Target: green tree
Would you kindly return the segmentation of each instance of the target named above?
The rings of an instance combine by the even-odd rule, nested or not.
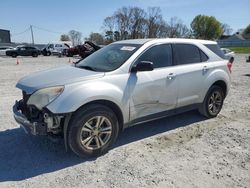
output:
[[[70,41],[70,37],[66,34],[62,34],[60,37],[60,41]]]
[[[191,24],[192,31],[195,38],[211,40],[214,40],[219,38],[223,32],[223,28],[220,26],[222,25],[215,17],[211,16],[201,15],[197,15],[193,20]]]
[[[246,34],[250,34],[250,24],[245,28],[243,33]]]

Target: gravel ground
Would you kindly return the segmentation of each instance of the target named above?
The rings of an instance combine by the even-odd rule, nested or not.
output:
[[[233,69],[231,90],[226,100],[222,111],[217,118],[209,119],[204,118],[194,111],[135,126],[124,131],[115,146],[106,154],[98,158],[80,159],[71,152],[66,153],[62,141],[54,143],[46,138],[29,136],[16,124],[12,116],[12,106],[15,100],[21,98],[21,92],[15,88],[15,83],[23,76],[33,72],[57,66],[68,64],[69,58],[46,57],[32,58],[19,58],[20,64],[16,66],[16,59],[0,57],[0,187],[102,187],[222,187],[250,187],[250,63],[245,63],[245,55],[237,55]]]

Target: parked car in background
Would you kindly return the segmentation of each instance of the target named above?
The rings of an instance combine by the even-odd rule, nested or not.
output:
[[[70,48],[70,46],[66,43],[49,43],[48,45],[41,50],[41,52],[44,56],[57,55],[63,53],[63,51]]]
[[[0,56],[6,56],[6,51],[8,50],[15,49],[13,47],[5,46],[0,46]]]
[[[39,49],[35,48],[36,47],[21,45],[23,46],[17,46],[16,48],[9,50],[6,51],[6,55],[9,56],[13,57],[22,56],[28,56],[37,57],[41,53]]]
[[[65,145],[79,156],[92,156],[99,155],[107,151],[116,140],[122,130],[133,125],[175,114],[197,109],[203,115],[209,118],[216,117],[220,112],[230,87],[232,61],[220,57],[222,52],[215,41],[187,39],[139,39],[115,42],[101,49],[75,64],[44,71],[24,77],[17,83],[16,87],[22,90],[22,99],[13,105],[14,119],[28,132],[34,135],[64,135]]]
[[[235,53],[229,49],[227,48],[221,48],[221,49],[224,54],[226,58],[227,59],[234,58],[235,57]]]
[[[86,58],[88,56],[101,48],[100,46],[96,45],[93,43],[89,41],[86,41],[84,44],[75,46],[75,47],[70,48],[65,50],[64,54],[68,57],[73,57],[71,56],[78,55],[82,57],[80,58]]]

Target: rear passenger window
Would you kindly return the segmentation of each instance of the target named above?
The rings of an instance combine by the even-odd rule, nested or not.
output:
[[[199,48],[194,45],[188,44],[174,44],[173,46],[174,58],[175,64],[179,65],[182,64],[187,64],[196,63],[204,61],[206,61],[208,58]]]
[[[160,45],[154,46],[149,49],[145,52],[138,58],[137,63],[141,62],[142,61],[148,61],[153,62],[153,64],[154,68],[158,68],[170,66],[172,65],[172,49],[170,44],[162,44]]]

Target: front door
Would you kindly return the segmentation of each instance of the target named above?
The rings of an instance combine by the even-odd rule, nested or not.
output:
[[[153,62],[154,66],[154,70],[150,71],[131,73],[131,76],[133,81],[130,85],[131,98],[130,103],[130,120],[136,119],[168,110],[175,108],[177,103],[178,85],[176,80],[174,71],[174,67],[172,67],[172,49],[170,44],[160,44],[150,48],[143,53],[137,60],[135,64],[139,63],[142,61],[148,61]]]

